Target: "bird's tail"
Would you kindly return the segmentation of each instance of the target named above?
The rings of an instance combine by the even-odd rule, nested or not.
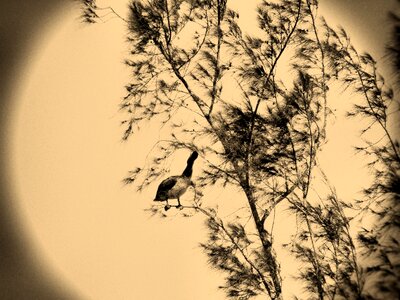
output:
[[[164,201],[168,200],[168,198],[166,194],[164,193],[157,193],[157,194],[153,200],[154,201]]]
[[[165,201],[168,199],[162,199],[156,197],[156,198],[152,200],[158,202]]]

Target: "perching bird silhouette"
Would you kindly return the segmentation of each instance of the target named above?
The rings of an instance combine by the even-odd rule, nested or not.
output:
[[[181,207],[180,198],[186,191],[189,186],[194,186],[194,184],[191,180],[193,169],[193,165],[198,156],[198,154],[195,150],[190,156],[187,161],[187,165],[183,172],[181,176],[171,176],[162,181],[158,187],[158,189],[154,201],[166,201],[167,205],[165,206],[165,210],[167,210],[171,207],[168,202],[168,199],[177,199],[178,203],[177,208]]]

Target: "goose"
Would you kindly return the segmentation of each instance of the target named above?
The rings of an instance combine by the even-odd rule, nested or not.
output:
[[[193,165],[198,156],[198,152],[193,151],[187,161],[187,165],[182,174],[181,175],[171,176],[163,180],[158,187],[156,195],[154,201],[166,201],[167,205],[165,206],[165,210],[167,210],[171,207],[168,203],[168,199],[177,199],[178,203],[177,208],[181,208],[180,198],[186,191],[189,186],[194,186],[194,184],[191,180],[192,173],[193,169]]]

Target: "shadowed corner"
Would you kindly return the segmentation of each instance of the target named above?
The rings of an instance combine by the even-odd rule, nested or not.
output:
[[[7,157],[11,155],[8,151],[10,128],[10,118],[16,95],[19,91],[20,78],[26,71],[28,54],[43,28],[48,25],[63,9],[71,9],[72,1],[52,0],[19,0],[15,1],[0,1],[0,123],[1,128],[0,135],[0,259],[0,298],[4,300],[27,299],[80,299],[77,295],[69,289],[62,286],[59,280],[41,263],[42,259],[34,255],[31,247],[18,219],[15,207],[15,196],[12,190],[13,184]]]

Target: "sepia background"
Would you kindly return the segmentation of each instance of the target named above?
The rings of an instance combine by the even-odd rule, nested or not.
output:
[[[201,214],[185,219],[175,210],[170,210],[168,219],[152,218],[144,210],[152,204],[158,181],[138,195],[133,188],[124,186],[121,182],[127,171],[143,162],[159,135],[157,124],[149,124],[127,142],[122,142],[121,116],[118,106],[129,78],[129,70],[122,62],[129,50],[125,42],[126,29],[120,20],[111,16],[103,23],[87,26],[79,21],[79,6],[72,1],[20,0],[0,3],[0,74],[1,126],[0,279],[0,299],[223,299],[225,295],[216,288],[222,283],[222,275],[210,269],[198,244],[206,237]],[[336,114],[328,126],[330,138],[322,154],[321,163],[342,198],[353,199],[369,179],[361,157],[355,155],[351,147],[358,136],[358,129],[354,122],[342,118],[349,104],[343,101],[352,95],[337,93],[337,102],[331,104]],[[370,52],[378,60],[384,57],[384,44],[389,37],[390,23],[386,14],[398,6],[395,0],[336,1],[320,1],[320,11],[331,25],[342,25],[348,32],[357,48]],[[254,10],[258,0],[230,0],[232,7],[240,11],[241,20],[249,31],[255,23]],[[212,204],[240,201],[241,195],[234,191],[222,188],[204,196]],[[171,174],[180,174],[184,168],[188,153],[183,151],[170,157]],[[289,225],[283,210],[283,218],[275,220],[277,244]],[[299,295],[301,289],[294,284],[289,289],[285,287],[290,278],[288,274],[284,282],[284,296]],[[126,12],[127,0],[107,1],[122,15]],[[194,179],[201,164],[200,160],[194,167]]]

